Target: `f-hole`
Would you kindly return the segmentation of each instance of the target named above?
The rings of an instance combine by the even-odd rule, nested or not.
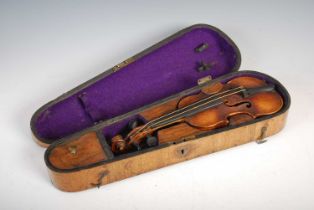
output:
[[[249,108],[252,106],[250,102],[246,101],[239,102],[234,104],[228,104],[228,101],[225,101],[224,104],[229,107],[234,107],[239,106],[243,104],[246,104],[246,107]]]

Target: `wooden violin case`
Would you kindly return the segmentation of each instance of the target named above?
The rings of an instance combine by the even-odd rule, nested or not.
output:
[[[44,158],[53,184],[62,191],[78,191],[96,187],[200,156],[229,148],[253,141],[262,142],[264,138],[275,134],[281,130],[284,126],[290,104],[290,98],[286,89],[275,79],[265,74],[254,71],[238,71],[241,62],[240,51],[232,40],[225,34],[217,28],[203,24],[198,24],[184,29],[110,69],[64,94],[43,106],[35,112],[31,120],[31,129],[38,144],[47,148]],[[224,82],[240,76],[248,76],[264,80],[276,86],[276,91],[282,96],[283,104],[281,110],[273,114],[235,125],[231,125],[154,146],[122,154],[114,154],[111,149],[111,139],[125,128],[131,120],[138,120],[146,122],[161,114],[158,108],[160,105],[171,106],[181,98],[195,93],[218,82]]]

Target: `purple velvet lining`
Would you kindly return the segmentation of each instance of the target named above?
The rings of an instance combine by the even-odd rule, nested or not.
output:
[[[226,74],[235,67],[237,59],[236,50],[220,34],[208,28],[196,28],[160,47],[123,68],[91,85],[78,93],[50,107],[41,113],[35,123],[36,133],[40,138],[54,140],[76,132],[90,126],[95,122],[112,118],[131,111],[135,109],[197,85],[197,80],[210,74],[214,78]],[[212,69],[208,71],[198,72],[197,69],[201,61],[212,64]],[[194,49],[202,43],[208,43],[209,48],[198,54]]]
[[[68,99],[54,105],[50,108],[42,112],[42,113],[38,118],[36,122],[37,131],[40,137],[44,137],[50,139],[57,139],[62,137],[70,132],[76,132],[89,126],[94,123],[82,107],[82,105],[75,95],[68,98]]]

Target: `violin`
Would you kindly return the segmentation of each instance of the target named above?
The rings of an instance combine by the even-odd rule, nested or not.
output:
[[[114,136],[111,141],[111,145],[112,151],[116,154],[125,153],[135,148],[140,149],[140,144],[146,139],[147,146],[153,146],[158,145],[158,140],[159,139],[167,139],[162,133],[170,133],[175,136],[161,142],[164,143],[177,140],[176,138],[182,138],[191,135],[191,128],[195,132],[202,132],[240,123],[255,119],[259,117],[273,114],[279,111],[283,105],[283,100],[279,93],[275,91],[275,86],[257,78],[246,76],[234,78],[225,83],[218,82],[208,87],[203,88],[199,93],[183,97],[179,99],[172,111],[149,121],[143,125],[133,127],[127,135],[123,137],[119,135]],[[184,124],[188,129],[178,129],[174,132],[178,124]],[[154,135],[158,131],[158,138]],[[173,134],[178,133],[178,135]]]

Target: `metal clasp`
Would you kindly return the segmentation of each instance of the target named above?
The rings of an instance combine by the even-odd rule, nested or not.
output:
[[[261,144],[266,142],[267,140],[266,138],[265,140],[267,130],[267,126],[263,126],[261,129],[261,131],[260,135],[256,141],[257,144]]]
[[[134,58],[132,57],[130,58],[129,58],[126,60],[116,65],[112,68],[113,72],[115,72],[122,68],[123,67],[124,67],[133,62],[134,60]]]
[[[198,85],[202,85],[212,80],[212,78],[209,74],[208,76],[201,78],[198,80]]]

